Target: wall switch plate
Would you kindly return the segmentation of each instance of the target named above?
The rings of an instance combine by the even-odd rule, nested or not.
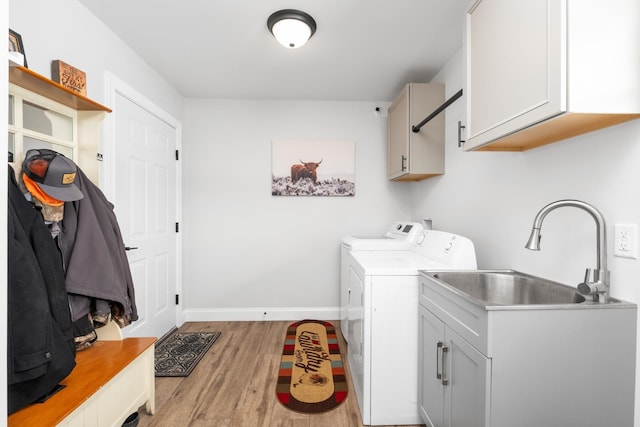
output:
[[[614,224],[614,256],[637,259],[637,224]]]

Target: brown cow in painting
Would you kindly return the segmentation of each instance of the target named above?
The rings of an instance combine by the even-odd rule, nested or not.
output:
[[[291,166],[291,179],[294,184],[299,180],[305,178],[311,178],[315,185],[317,180],[317,175],[316,170],[322,162],[322,158],[319,162],[304,162],[300,159],[300,164],[295,164]]]

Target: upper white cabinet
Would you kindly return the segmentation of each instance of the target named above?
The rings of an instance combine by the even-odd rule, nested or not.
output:
[[[42,148],[51,149],[61,153],[76,162],[87,176],[98,185],[99,168],[98,155],[100,144],[100,130],[103,119],[110,109],[88,98],[78,94],[47,78],[24,67],[9,67],[9,98],[8,151],[13,154],[14,170],[19,170],[26,151],[33,148]]]
[[[411,83],[406,85],[398,97],[388,109],[388,179],[398,181],[416,181],[443,174],[444,170],[444,113],[439,114],[427,123],[416,133],[412,131],[412,127],[418,124],[444,103],[444,85],[436,84]]]
[[[530,0],[523,2],[508,0],[479,0],[473,4],[467,15],[467,139],[464,150],[525,150],[640,117],[640,37],[638,31],[640,4],[637,0],[613,0],[605,2],[596,0]]]

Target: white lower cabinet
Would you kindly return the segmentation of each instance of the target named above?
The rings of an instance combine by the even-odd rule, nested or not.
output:
[[[635,304],[618,301],[610,304],[586,303],[555,306],[549,305],[508,306],[475,304],[434,281],[426,273],[421,273],[419,288],[418,409],[423,422],[429,427],[568,427],[604,426],[632,427],[634,423],[637,308]]]
[[[490,382],[491,374],[491,360],[481,353],[425,308],[420,305],[419,344],[420,376],[421,380],[419,391],[419,412],[428,427],[451,426],[472,426],[489,425]]]

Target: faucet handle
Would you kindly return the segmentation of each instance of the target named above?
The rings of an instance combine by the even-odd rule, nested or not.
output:
[[[585,274],[584,282],[578,284],[577,289],[580,294],[584,296],[594,296],[594,301],[599,301],[601,293],[603,296],[603,300],[608,300],[608,284],[609,272],[605,270],[599,270],[587,268]],[[608,301],[601,301],[606,302]]]
[[[592,283],[598,281],[598,279],[596,276],[596,270],[591,268],[587,268],[585,272],[585,276],[582,284]]]
[[[577,287],[578,293],[584,296],[592,296],[597,294],[598,290],[597,286],[593,283],[587,282],[581,282],[583,283],[579,283]]]

